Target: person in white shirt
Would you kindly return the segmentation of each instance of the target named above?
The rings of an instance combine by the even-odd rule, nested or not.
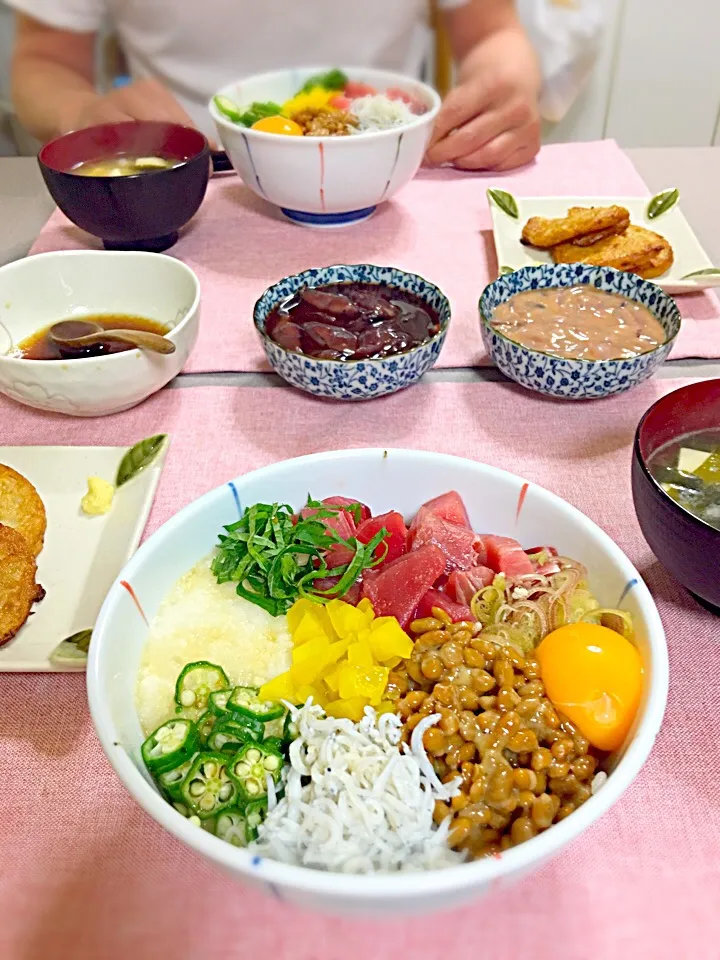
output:
[[[5,0],[17,11],[17,30],[12,69],[12,94],[18,119],[30,133],[44,142],[64,132],[100,123],[136,119],[163,119],[193,124],[212,136],[212,124],[205,104],[216,89],[238,77],[282,67],[329,64],[374,66],[419,75],[427,48],[429,0],[366,0],[346,6],[337,0],[43,0]],[[506,170],[529,162],[539,149],[538,99],[541,81],[535,53],[517,17],[513,0],[438,0],[457,65],[457,85],[444,100],[426,159],[432,164],[450,163],[460,168]],[[108,23],[126,56],[133,83],[106,93],[99,92],[96,80],[96,39]]]

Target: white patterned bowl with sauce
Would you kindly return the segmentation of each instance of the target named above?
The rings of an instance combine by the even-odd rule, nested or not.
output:
[[[479,303],[482,337],[489,356],[504,374],[529,389],[554,397],[565,399],[590,399],[606,397],[629,389],[649,378],[668,355],[680,330],[681,316],[675,301],[655,284],[634,274],[609,268],[572,263],[525,267],[503,275],[485,288]],[[493,327],[492,320],[496,308],[519,292],[554,287],[572,287],[581,285],[590,285],[601,291],[615,293],[644,306],[657,318],[665,332],[666,340],[654,349],[630,358],[594,360],[559,357],[515,342]]]
[[[198,336],[200,288],[198,279],[191,269],[173,257],[146,252],[82,250],[53,252],[29,257],[0,267],[0,393],[24,405],[51,412],[87,417],[114,414],[138,404],[167,384],[183,367]],[[62,360],[31,360],[14,355],[20,342],[56,322],[100,314],[139,316],[168,326],[167,338],[177,346],[175,352],[166,356],[136,349],[108,355]]]
[[[428,85],[400,74],[374,69],[345,67],[344,72],[353,80],[370,84],[381,92],[388,88],[400,88],[425,104],[427,110],[407,124],[389,129],[347,136],[306,137],[282,135],[255,130],[234,123],[222,114],[211,99],[209,106],[220,139],[233,165],[247,186],[259,196],[279,208],[286,217],[305,226],[340,227],[366,220],[379,204],[389,199],[413,178],[421,164],[441,102],[438,94]],[[273,101],[280,104],[291,98],[309,77],[321,72],[324,68],[305,68],[254,75],[227,85],[217,92],[242,107],[256,101]]]

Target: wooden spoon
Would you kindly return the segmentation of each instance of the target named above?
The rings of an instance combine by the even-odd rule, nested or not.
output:
[[[81,320],[71,320],[55,323],[48,332],[48,337],[60,347],[75,350],[110,340],[129,344],[140,349],[167,355],[175,352],[176,348],[175,344],[164,336],[146,331],[130,330],[107,330],[93,322]]]

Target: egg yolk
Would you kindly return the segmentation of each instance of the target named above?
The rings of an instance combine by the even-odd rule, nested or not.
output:
[[[547,695],[557,709],[567,716],[596,749],[612,752],[621,746],[632,724],[640,702],[643,682],[643,668],[639,653],[630,641],[607,627],[591,624],[577,623],[564,626],[547,635],[536,650]]]
[[[303,128],[293,120],[278,115],[274,116],[265,117],[257,121],[252,125],[252,129],[270,133],[281,134],[293,136],[304,136]]]

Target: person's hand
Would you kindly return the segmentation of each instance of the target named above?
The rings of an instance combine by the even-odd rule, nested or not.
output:
[[[156,80],[148,79],[134,82],[126,86],[116,89],[105,95],[83,95],[70,103],[62,119],[63,133],[100,124],[136,120],[158,120],[192,126],[193,122],[187,113],[167,89]]]
[[[523,165],[534,157],[540,146],[540,123],[538,110],[539,74],[533,52],[522,43],[519,47],[513,38],[494,37],[468,56],[462,65],[459,83],[449,94],[440,110],[426,160],[431,165],[451,164],[456,167],[471,170],[484,169],[502,171]]]

